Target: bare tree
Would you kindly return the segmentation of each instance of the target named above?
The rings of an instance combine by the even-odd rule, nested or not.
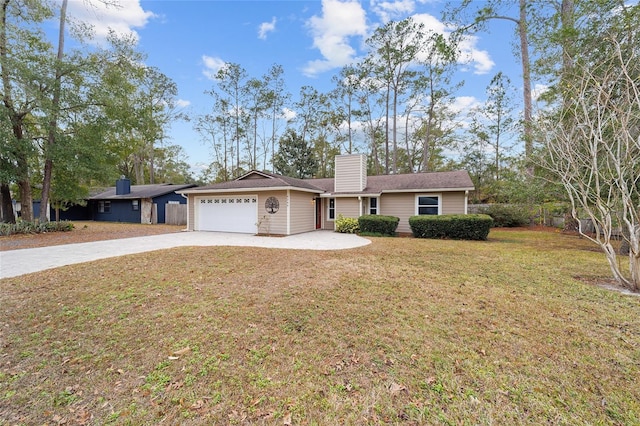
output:
[[[607,49],[592,57],[582,58],[572,64],[571,76],[565,79],[563,102],[560,112],[544,120],[544,141],[547,154],[542,164],[560,179],[569,196],[572,216],[576,219],[587,218],[594,224],[595,232],[587,233],[582,227],[578,228],[581,234],[598,245],[604,252],[615,280],[624,287],[636,292],[640,290],[640,163],[640,60],[636,43],[629,43],[626,33],[624,42],[618,37],[610,36],[605,41]],[[614,242],[619,230],[628,245],[628,272],[619,264]]]

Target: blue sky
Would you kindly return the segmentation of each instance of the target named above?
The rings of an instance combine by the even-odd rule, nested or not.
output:
[[[435,31],[445,32],[451,31],[439,20],[445,2],[434,0],[371,0],[263,1],[183,0],[122,0],[120,9],[104,9],[95,0],[93,8],[87,9],[85,0],[69,0],[69,16],[93,24],[97,42],[107,33],[109,27],[119,33],[134,32],[138,40],[139,49],[147,55],[147,65],[157,67],[178,85],[180,104],[184,112],[194,116],[207,113],[212,105],[212,98],[204,93],[215,85],[210,76],[226,62],[239,63],[251,77],[261,77],[274,64],[282,65],[288,90],[295,96],[305,84],[324,92],[331,89],[330,79],[343,66],[365,55],[364,40],[379,26],[390,20],[400,20],[410,16]],[[513,96],[517,103],[520,98],[521,76],[518,58],[513,54],[514,23],[495,21],[491,26],[491,31],[467,39],[463,45],[464,59],[457,77],[466,81],[464,87],[457,92],[459,109],[465,109],[483,100],[485,88],[497,71],[504,71],[517,89]],[[174,123],[170,133],[170,143],[182,145],[194,169],[210,162],[211,153],[191,123]]]

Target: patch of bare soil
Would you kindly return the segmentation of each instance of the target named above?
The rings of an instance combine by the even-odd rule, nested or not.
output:
[[[74,221],[74,230],[67,232],[56,232],[36,234],[25,234],[0,237],[0,251],[51,246],[96,241],[153,235],[164,234],[183,231],[184,226],[180,225],[169,225],[161,224],[153,225],[141,224],[83,221]]]
[[[580,281],[612,291],[614,291],[626,295],[640,297],[640,293],[634,292],[619,285],[614,279],[605,278],[599,277],[601,278],[586,277],[576,276],[574,278]]]

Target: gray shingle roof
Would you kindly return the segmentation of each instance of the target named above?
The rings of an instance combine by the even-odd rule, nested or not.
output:
[[[266,172],[252,171],[232,181],[218,183],[192,189],[205,191],[210,190],[232,190],[262,188],[280,188],[287,187],[293,189],[304,189],[320,193],[324,191],[316,187],[307,180],[299,179]]]
[[[130,193],[121,195],[116,195],[116,187],[111,187],[105,191],[94,195],[88,198],[94,200],[105,200],[128,199],[132,199],[153,198],[171,193],[177,191],[193,187],[196,185],[194,184],[187,184],[177,185],[164,183],[164,184],[135,185],[131,185],[131,189]]]
[[[398,192],[416,190],[470,190],[474,188],[474,185],[466,171],[451,171],[447,172],[437,172],[387,175],[367,176],[367,185],[361,194],[378,194],[384,192]],[[309,182],[329,193],[333,193],[335,188],[335,182],[333,178],[311,179]]]
[[[449,172],[439,172],[404,174],[372,176],[367,176],[367,185],[364,191],[350,194],[378,194],[384,192],[393,192],[429,190],[457,191],[464,190],[471,190],[475,187],[466,171],[451,171]],[[283,176],[267,172],[252,171],[234,180],[191,189],[187,192],[261,189],[278,188],[302,189],[320,193],[334,193],[335,185],[335,178],[300,179]]]

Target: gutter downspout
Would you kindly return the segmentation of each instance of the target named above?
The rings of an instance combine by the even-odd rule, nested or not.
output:
[[[291,190],[287,188],[287,235],[291,235]]]
[[[187,208],[187,225],[186,223],[187,228],[182,231],[189,231],[189,212],[190,208],[189,205],[189,201],[188,194],[186,197],[184,193],[180,193],[181,196],[187,200],[187,204],[186,202]]]
[[[467,189],[465,192],[464,210],[464,214],[468,214],[468,196],[469,192]]]
[[[291,235],[291,200],[290,191],[291,190],[287,189],[287,224],[286,229],[287,235]]]

